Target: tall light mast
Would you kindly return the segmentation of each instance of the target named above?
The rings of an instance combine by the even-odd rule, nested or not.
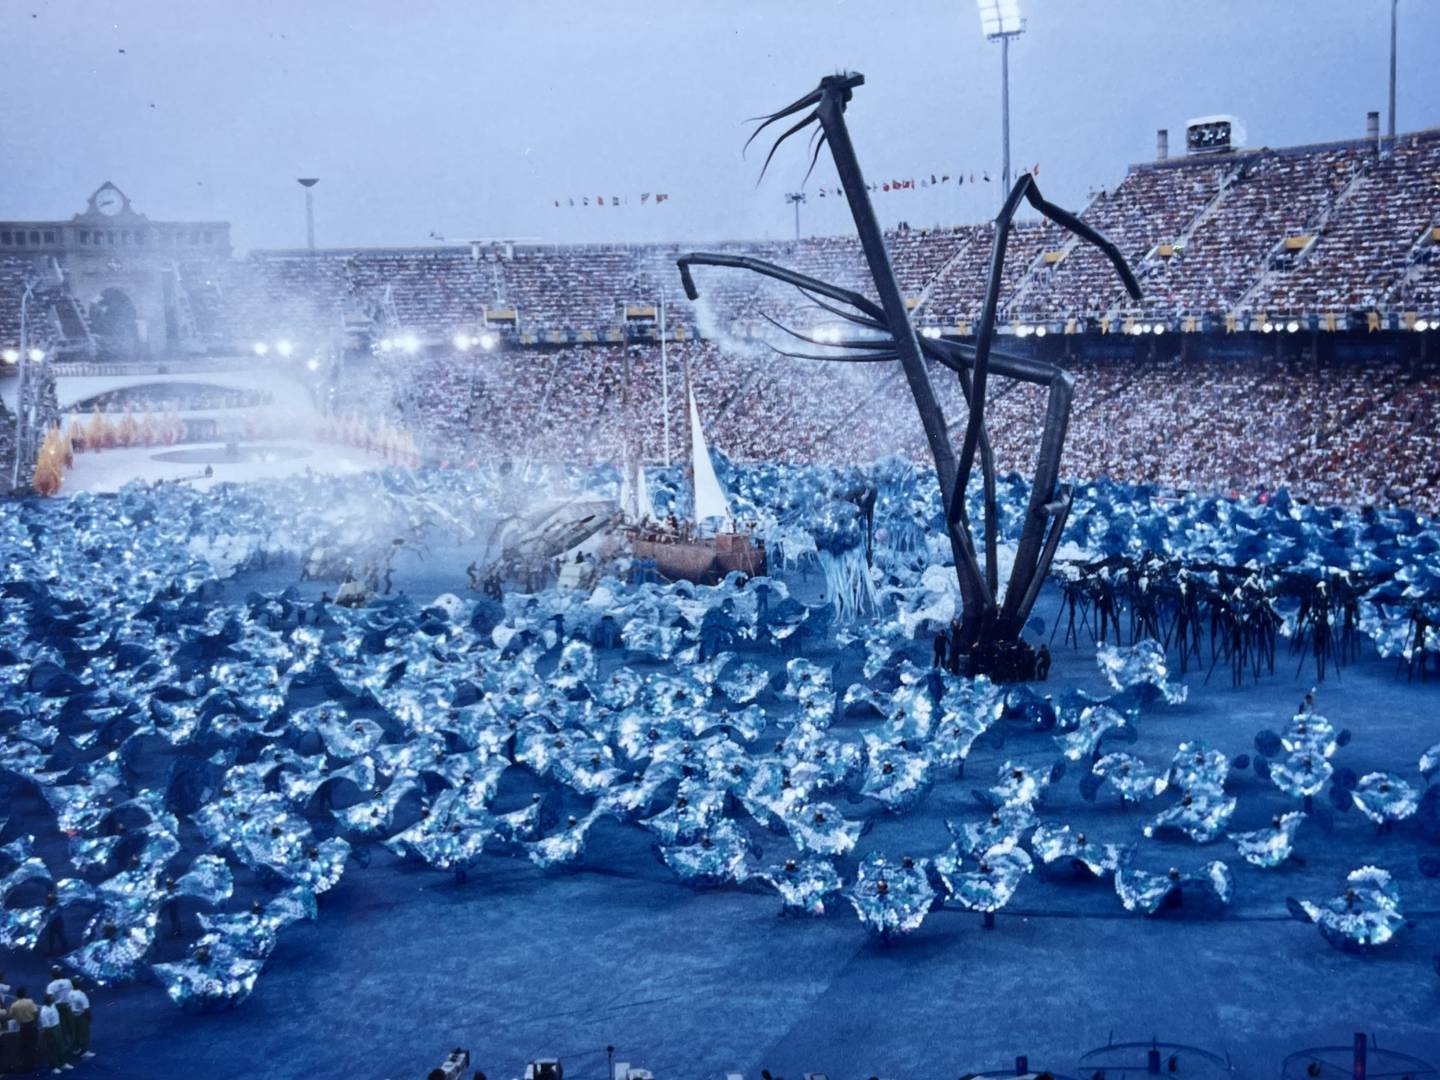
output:
[[[1002,61],[1002,136],[1003,164],[1000,197],[1002,204],[1009,195],[1012,180],[1010,140],[1009,77],[1008,57],[1010,41],[1024,33],[1025,21],[1020,13],[1019,0],[977,0],[983,33],[990,42],[1000,42]]]

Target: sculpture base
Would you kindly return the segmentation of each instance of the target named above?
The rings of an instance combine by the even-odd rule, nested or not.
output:
[[[1022,639],[984,642],[970,654],[967,672],[970,676],[984,675],[996,683],[1011,683],[1029,681],[1035,677],[1036,650]]]

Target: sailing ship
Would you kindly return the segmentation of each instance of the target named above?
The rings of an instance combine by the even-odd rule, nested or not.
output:
[[[621,527],[633,559],[653,561],[656,573],[665,580],[684,580],[707,585],[718,584],[727,574],[738,571],[750,577],[768,573],[764,543],[736,526],[725,490],[718,479],[703,431],[694,395],[687,376],[686,388],[690,434],[692,509],[690,518],[682,522],[671,515],[663,522],[658,519],[651,504],[643,463],[628,448],[622,470],[621,511],[625,522]]]

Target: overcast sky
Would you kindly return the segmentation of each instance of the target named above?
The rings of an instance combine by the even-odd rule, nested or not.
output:
[[[999,48],[982,40],[974,0],[206,0],[0,0],[6,92],[0,100],[0,218],[69,218],[102,180],[111,179],[152,219],[228,219],[237,248],[297,246],[305,240],[300,176],[317,176],[317,242],[328,246],[425,244],[432,231],[452,240],[500,236],[563,242],[788,236],[794,224],[783,194],[799,185],[807,155],[797,142],[756,188],[761,153],[742,161],[743,119],[790,102],[836,68],[867,75],[847,114],[868,180],[991,173],[992,181],[876,196],[885,223],[968,223],[993,214],[1000,195]],[[1167,127],[1179,153],[1187,117],[1232,112],[1247,124],[1250,145],[1286,145],[1363,135],[1366,110],[1386,108],[1389,0],[1022,0],[1029,27],[1011,50],[1013,160],[1017,170],[1037,163],[1046,196],[1079,208],[1092,188],[1118,183],[1129,163],[1153,157],[1156,127]],[[1401,0],[1398,115],[1402,132],[1440,123],[1439,0]],[[835,177],[826,160],[810,180],[804,232],[849,232],[849,222],[837,200],[816,197]]]

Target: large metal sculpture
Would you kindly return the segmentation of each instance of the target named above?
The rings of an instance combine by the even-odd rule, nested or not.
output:
[[[934,459],[963,607],[960,635],[955,647],[969,656],[969,671],[1004,678],[1025,678],[1031,666],[1031,651],[1020,636],[1054,556],[1070,507],[1070,490],[1057,485],[1060,460],[1069,417],[1073,379],[1063,368],[992,349],[1003,267],[1012,219],[1022,199],[1052,221],[1099,248],[1110,259],[1132,297],[1140,298],[1139,286],[1117,247],[1083,221],[1044,199],[1029,174],[1016,182],[997,218],[985,301],[973,345],[918,336],[910,321],[844,118],[845,107],[865,78],[857,72],[824,77],[813,92],[762,120],[750,138],[783,118],[804,114],[771,145],[761,176],[783,141],[814,123],[820,125],[810,169],[828,144],[846,196],[879,301],[756,258],[693,252],[677,260],[689,299],[698,299],[691,266],[739,267],[793,286],[816,305],[874,335],[843,343],[843,350],[829,354],[785,353],[810,359],[847,362],[901,362]],[[983,415],[990,374],[1046,387],[1049,397],[1029,503],[1011,573],[1002,597],[998,575],[998,516],[994,464]],[[956,374],[969,411],[958,455],[933,387],[927,361],[933,361]],[[967,493],[978,455],[982,484],[983,570],[967,504]],[[791,335],[818,345],[823,343],[788,328]]]

